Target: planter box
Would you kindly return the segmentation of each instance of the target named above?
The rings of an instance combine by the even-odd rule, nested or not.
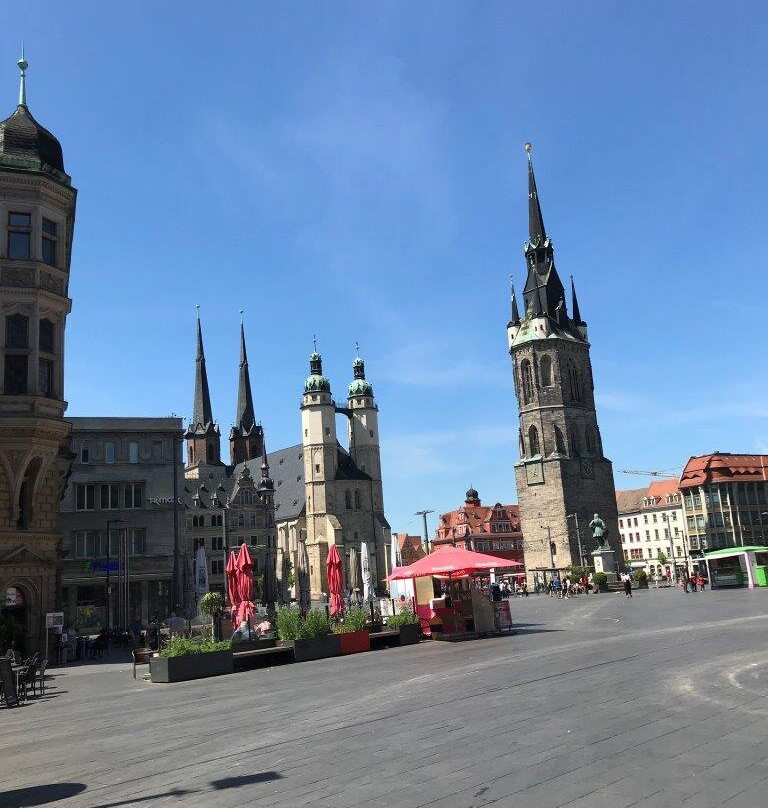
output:
[[[150,662],[151,681],[155,682],[170,683],[230,673],[234,670],[232,650],[222,650],[204,653],[199,653],[176,657],[151,657]]]
[[[421,639],[421,628],[420,624],[412,624],[408,625],[399,626],[400,642],[400,646],[419,643]]]
[[[306,639],[296,640],[291,643],[290,641],[283,641],[282,645],[293,645],[295,662],[300,662],[341,655],[341,647],[339,639],[339,635],[329,635],[327,636],[311,639]]]
[[[344,655],[363,652],[371,650],[371,642],[370,633],[367,629],[355,632],[341,633],[337,635],[340,641],[340,653]]]
[[[235,641],[231,643],[232,651],[235,652],[241,652],[264,649],[265,648],[274,648],[277,644],[276,638],[272,637],[263,637],[265,638],[254,639],[243,641]]]

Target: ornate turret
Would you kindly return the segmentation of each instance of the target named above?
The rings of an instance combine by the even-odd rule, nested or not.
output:
[[[304,390],[306,392],[322,391],[330,393],[330,382],[322,373],[322,356],[315,349],[310,355],[310,374],[305,381]]]
[[[363,360],[359,355],[359,346],[358,353],[353,363],[353,379],[348,388],[349,397],[358,396],[373,396],[373,389],[371,383],[365,379],[365,365]]]
[[[262,451],[263,435],[261,427],[256,423],[251,388],[242,314],[241,309],[240,346],[240,358],[237,405],[235,423],[230,432],[230,452],[232,465],[258,457]]]
[[[469,505],[480,506],[481,502],[478,491],[472,486],[467,491],[465,497],[465,503]]]
[[[196,368],[193,416],[185,436],[188,449],[188,467],[204,465],[221,465],[220,452],[220,431],[218,426],[213,420],[208,382],[201,325],[199,313],[199,305],[196,305],[197,312],[196,333]]]
[[[265,445],[265,441],[263,441],[263,446],[261,470],[261,478],[258,487],[259,492],[274,492],[274,483],[269,474],[269,469],[268,458]]]

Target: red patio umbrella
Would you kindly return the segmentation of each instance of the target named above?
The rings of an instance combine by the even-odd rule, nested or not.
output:
[[[238,624],[242,621],[250,619],[254,612],[254,604],[252,603],[253,591],[253,578],[252,574],[253,566],[253,561],[247,546],[244,542],[240,547],[238,554],[236,563],[237,571],[237,583],[240,600],[238,606],[236,619]]]
[[[524,566],[521,562],[467,550],[460,547],[447,546],[443,547],[407,566],[396,568],[387,580],[393,580],[412,579],[420,577],[433,576],[452,578],[464,577],[473,573],[497,569]]]
[[[226,596],[230,606],[230,613],[233,620],[235,619],[237,608],[240,601],[239,590],[237,582],[238,571],[237,568],[237,554],[231,550],[228,557],[225,570],[226,590]]]
[[[330,614],[333,616],[343,613],[344,607],[344,601],[342,595],[342,562],[336,545],[332,545],[329,551],[327,559],[327,575],[329,590]]]

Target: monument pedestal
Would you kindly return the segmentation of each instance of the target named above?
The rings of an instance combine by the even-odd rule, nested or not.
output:
[[[608,582],[614,582],[618,580],[615,561],[614,557],[616,553],[611,549],[606,547],[604,548],[599,547],[591,553],[595,572],[603,572],[607,577]]]

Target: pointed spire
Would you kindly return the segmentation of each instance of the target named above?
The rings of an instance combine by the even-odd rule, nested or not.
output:
[[[240,357],[238,390],[237,409],[235,423],[236,427],[242,431],[249,432],[255,424],[255,419],[251,388],[244,330],[244,325],[242,321],[242,313],[241,309],[240,346]]]
[[[511,281],[511,321],[514,325],[520,322],[520,318],[514,285]]]
[[[196,303],[197,315],[197,346],[195,392],[193,420],[193,425],[201,424],[205,426],[213,421],[211,407],[201,326],[199,310],[200,306]]]
[[[536,183],[531,154],[532,152],[532,143],[526,143],[524,147],[528,157],[529,224],[529,239],[532,244],[542,244],[546,239],[546,233],[537,191]]]
[[[259,486],[259,490],[268,490],[274,488],[274,484],[269,475],[269,469],[268,458],[265,439],[263,439],[262,444],[261,480]]]
[[[19,98],[18,105],[26,107],[26,95],[25,76],[25,72],[28,68],[28,63],[24,57],[24,46],[22,41],[21,56],[17,63],[20,71],[20,77]]]
[[[577,298],[573,276],[570,276],[572,291],[572,317],[573,321],[577,324],[584,324],[580,314],[579,306]]]

